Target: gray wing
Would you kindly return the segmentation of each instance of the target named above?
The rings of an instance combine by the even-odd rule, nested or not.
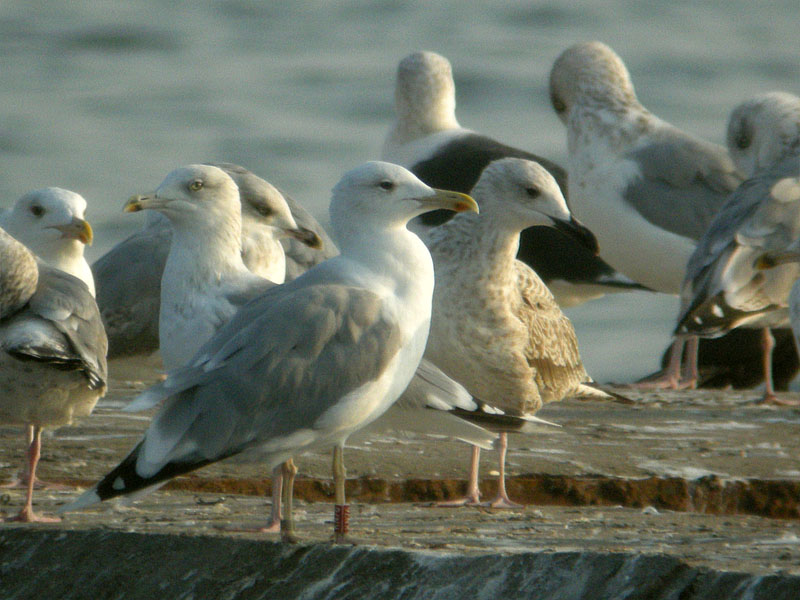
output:
[[[671,232],[695,240],[699,240],[729,196],[742,181],[724,147],[692,138],[675,129],[668,128],[659,133],[657,140],[624,155],[638,166],[641,175],[629,183],[623,193],[624,200],[652,224]]]
[[[742,183],[714,220],[690,258],[682,291],[682,311],[678,321],[678,330],[702,333],[717,333],[748,318],[748,314],[774,308],[774,293],[762,294],[762,286],[766,283],[768,287],[775,274],[758,271],[753,264],[756,258],[766,252],[782,250],[800,234],[800,205],[795,201],[790,201],[774,196],[773,187],[780,179],[800,175],[800,158],[792,157]],[[727,298],[737,296],[737,306],[731,306]]]
[[[92,389],[105,387],[107,376],[106,354],[108,343],[97,306],[86,285],[78,279],[61,271],[39,264],[39,282],[36,290],[26,307],[3,324],[3,345],[9,353],[23,360],[34,360],[51,364],[57,368],[81,370],[87,378]]]
[[[24,306],[35,292],[38,281],[38,271],[36,260],[33,255],[26,247],[0,228],[0,319],[10,316]]]
[[[155,352],[159,347],[158,329],[161,280],[171,244],[172,229],[166,218],[151,220],[148,226],[121,242],[92,265],[92,270],[95,281],[97,302],[109,339],[109,359]]]
[[[146,464],[161,465],[168,461],[199,462],[219,459],[276,437],[306,429],[312,431],[317,419],[349,392],[378,377],[400,349],[401,337],[397,324],[383,312],[381,300],[370,291],[332,284],[294,286],[292,282],[274,288],[246,306],[203,347],[189,366],[178,369],[163,383],[154,387],[169,398],[148,431],[143,449]]]

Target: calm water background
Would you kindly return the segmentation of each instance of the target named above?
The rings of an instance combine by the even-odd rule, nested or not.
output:
[[[800,93],[797,0],[762,4],[749,1],[648,3],[619,1],[519,2],[497,0],[480,2],[257,2],[252,0],[171,2],[157,0],[40,2],[4,1],[0,8],[0,206],[6,207],[30,189],[54,185],[73,189],[86,197],[97,240],[88,253],[92,261],[141,224],[141,216],[120,213],[127,196],[153,189],[172,168],[196,161],[222,160],[243,164],[294,196],[326,223],[329,190],[344,171],[366,160],[377,158],[391,119],[396,62],[413,50],[429,49],[447,56],[453,64],[458,92],[458,116],[462,125],[562,162],[566,154],[564,129],[550,108],[546,91],[549,68],[559,53],[573,42],[597,39],[612,45],[629,66],[640,100],[656,114],[682,128],[721,144],[728,113],[737,103],[757,93],[777,89]],[[677,306],[676,299],[647,294],[610,296],[571,310],[588,370],[600,381],[628,381],[651,371],[668,339]]]

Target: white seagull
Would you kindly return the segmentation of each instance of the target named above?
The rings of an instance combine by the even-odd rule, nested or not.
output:
[[[121,242],[92,265],[98,288],[98,302],[109,336],[109,357],[113,361],[112,374],[125,362],[113,360],[132,357],[138,360],[155,352],[159,349],[158,330],[161,280],[169,252],[172,230],[168,219],[152,211],[144,227]],[[337,250],[320,226],[305,210],[266,181],[240,166],[227,163],[217,163],[234,181],[239,189],[241,206],[242,258],[247,268],[255,274],[279,283],[293,278],[314,264],[336,254]],[[281,234],[275,225],[292,219],[303,234],[299,239]],[[281,242],[287,247],[286,253],[281,246]]]
[[[119,495],[157,485],[177,475],[242,452],[257,451],[272,468],[312,448],[333,446],[337,540],[346,532],[347,512],[344,495],[343,444],[349,435],[378,418],[407,387],[421,359],[428,335],[433,284],[433,265],[425,245],[405,227],[409,219],[436,208],[477,211],[477,205],[467,195],[432,190],[400,166],[372,161],[351,171],[334,187],[329,217],[342,254],[312,268],[296,280],[271,289],[241,309],[227,325],[223,326],[186,366],[171,372],[166,380],[145,392],[143,401],[165,401],[142,440],[126,459],[66,510],[73,510]],[[287,515],[282,524],[284,537],[292,538],[291,495],[283,497]],[[290,472],[286,487],[291,490]]]
[[[28,446],[27,489],[25,505],[13,520],[28,522],[52,522],[60,519],[35,515],[32,505],[36,469],[41,451],[41,434],[43,429],[71,424],[74,417],[90,414],[99,397],[105,393],[107,340],[94,299],[83,282],[67,273],[36,262],[29,250],[0,228],[0,262],[3,266],[0,286],[0,423],[25,426],[32,430]]]
[[[794,261],[765,272],[757,267],[759,256],[784,251],[800,234],[800,189],[797,178],[800,174],[800,98],[782,91],[763,94],[736,107],[730,116],[727,137],[729,150],[737,165],[750,176],[736,191],[714,220],[689,261],[681,299],[682,305],[675,334],[682,335],[719,336],[737,327],[762,329],[763,339],[763,367],[766,386],[764,402],[778,403],[772,383],[771,354],[774,342],[769,329],[789,324],[788,297],[792,285],[800,273],[800,268]]]
[[[688,259],[716,213],[742,180],[724,147],[707,142],[680,130],[650,113],[637,99],[629,73],[620,57],[608,46],[597,41],[572,45],[557,58],[550,72],[550,95],[553,108],[567,128],[570,206],[575,215],[596,234],[604,258],[617,270],[653,290],[677,295],[680,291]],[[672,346],[672,359],[663,380],[647,384],[678,386],[682,341]]]

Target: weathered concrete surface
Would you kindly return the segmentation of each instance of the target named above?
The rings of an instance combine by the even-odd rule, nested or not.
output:
[[[0,536],[0,552],[5,557],[0,572],[0,590],[6,600],[28,598],[151,600],[155,598],[228,598],[391,599],[536,598],[540,600],[666,599],[707,600],[742,598],[776,600],[797,598],[800,593],[800,578],[714,571],[690,566],[671,556],[586,552],[534,552],[475,555],[383,549],[366,546],[333,546],[325,544],[290,546],[284,544],[205,536],[123,533],[95,530],[63,532],[14,529]]]
[[[301,478],[297,481],[299,534],[310,546],[284,548],[271,542],[277,536],[231,532],[225,528],[263,524],[267,511],[268,478],[259,462],[228,462],[210,466],[130,506],[112,504],[68,516],[62,524],[47,526],[0,525],[0,598],[55,597],[78,598],[92,582],[90,598],[211,597],[349,597],[461,598],[466,589],[475,597],[600,598],[800,598],[800,468],[800,410],[757,407],[758,393],[701,392],[634,395],[636,406],[571,401],[545,408],[541,415],[563,425],[562,429],[544,428],[538,435],[512,438],[510,496],[530,505],[523,510],[445,509],[409,504],[452,497],[462,491],[469,450],[462,443],[385,434],[356,438],[347,449],[354,549],[329,546],[332,488],[328,479],[330,458],[325,452],[300,458]],[[91,417],[44,440],[41,478],[86,487],[125,456],[148,423],[149,417],[118,412],[136,391],[117,386]],[[12,478],[24,455],[20,430],[0,428],[0,481]],[[63,491],[37,490],[35,498],[38,510],[47,514],[76,496],[77,488]],[[0,490],[0,516],[16,513],[23,498],[21,490]],[[484,494],[493,493],[494,453],[483,453]]]

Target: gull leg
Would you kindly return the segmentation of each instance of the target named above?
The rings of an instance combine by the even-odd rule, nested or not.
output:
[[[284,518],[280,520],[280,505],[277,511],[281,534],[281,541],[289,543],[297,543],[299,540],[295,534],[294,526],[293,505],[293,484],[298,470],[291,458],[275,469],[274,474],[279,468],[282,475],[283,483],[280,495],[282,496],[284,512]],[[275,514],[273,503],[273,519]]]
[[[472,445],[472,449],[469,478],[466,495],[462,498],[456,500],[437,503],[434,506],[445,507],[455,507],[478,504],[480,499],[480,494],[478,482],[479,469],[480,447]]]
[[[698,336],[691,336],[686,343],[686,348],[685,371],[681,382],[680,383],[681,389],[696,389],[699,377],[698,368],[698,362],[699,340]]]
[[[30,476],[30,464],[28,459],[26,458],[23,464],[22,475],[16,477],[12,480],[4,484],[0,484],[0,488],[9,489],[26,489]],[[52,483],[43,482],[37,478],[34,478],[34,483],[35,489],[40,489],[61,490],[68,489],[68,486]],[[34,437],[34,429],[33,425],[28,425],[26,429],[26,447],[30,447]]]
[[[272,505],[270,518],[266,526],[258,531],[265,533],[276,533],[282,531],[281,519],[281,515],[283,479],[282,475],[285,463],[275,467],[272,471],[271,479],[272,497]]]
[[[789,406],[798,406],[800,403],[796,400],[786,400],[777,398],[774,389],[772,378],[772,352],[775,345],[775,341],[769,328],[762,328],[762,360],[765,385],[765,392],[763,397],[758,404],[768,405]]]
[[[674,338],[670,351],[667,367],[658,374],[650,378],[630,384],[630,387],[636,389],[679,389],[681,384],[680,377],[681,363],[683,354],[684,342],[683,338]]]
[[[349,529],[349,505],[346,504],[345,492],[346,472],[343,459],[343,445],[336,445],[333,451],[333,475],[335,491],[334,536],[334,543],[344,543]]]
[[[35,425],[32,429],[32,438],[28,448],[28,475],[26,498],[25,504],[17,516],[10,519],[11,521],[28,522],[40,522],[51,523],[60,522],[61,518],[39,516],[34,513],[32,506],[32,501],[35,479],[35,474],[41,451],[41,436],[42,428]]]
[[[500,433],[498,443],[498,447],[500,455],[499,466],[500,473],[498,481],[498,492],[496,498],[484,505],[495,508],[520,508],[524,506],[513,502],[508,497],[505,485],[505,464],[507,449],[507,433]]]

